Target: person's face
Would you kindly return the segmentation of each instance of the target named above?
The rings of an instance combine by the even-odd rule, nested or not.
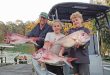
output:
[[[77,17],[75,18],[74,18],[71,20],[73,24],[77,27],[81,27],[82,25],[82,19],[78,17]]]
[[[60,33],[62,28],[63,27],[59,24],[61,23],[55,22],[52,27],[54,32],[56,33]]]
[[[47,23],[47,19],[43,17],[40,17],[40,23],[41,25],[45,25]]]

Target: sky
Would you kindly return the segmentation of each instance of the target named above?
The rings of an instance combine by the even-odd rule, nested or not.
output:
[[[53,6],[58,3],[65,2],[79,2],[88,3],[91,1],[89,0],[0,0],[0,21],[6,22],[11,21],[22,20],[23,22],[30,21],[34,21],[39,18],[40,11],[41,12],[47,12],[47,14],[52,7]]]

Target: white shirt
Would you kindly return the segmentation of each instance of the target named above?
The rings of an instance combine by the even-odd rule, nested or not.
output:
[[[65,34],[59,33],[61,34],[55,34],[54,32],[51,32],[47,33],[47,34],[45,38],[45,41],[54,42],[55,42],[59,39],[65,36],[63,35]],[[61,47],[61,45],[55,44],[51,47],[50,51],[57,55],[59,54]]]

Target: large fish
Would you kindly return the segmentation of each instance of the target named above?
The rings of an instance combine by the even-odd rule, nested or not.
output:
[[[38,44],[34,42],[33,39],[27,37],[16,33],[11,33],[13,34],[6,34],[5,41],[6,43],[13,44],[23,44],[29,42],[31,42],[37,45]]]
[[[78,43],[79,45],[83,45],[89,41],[90,39],[90,35],[83,31],[84,30],[81,30],[74,32],[68,35],[63,37],[64,38],[60,38],[57,42],[56,40],[55,44],[59,44],[65,47],[71,47]]]
[[[37,54],[35,53],[33,54],[33,58],[40,62],[42,62],[54,65],[58,64],[65,63],[71,67],[72,68],[74,67],[69,63],[72,61],[77,60],[77,58],[70,58],[72,59],[68,61],[68,58],[70,57],[63,57],[57,56],[57,55],[52,53],[52,52],[45,50],[40,50]]]

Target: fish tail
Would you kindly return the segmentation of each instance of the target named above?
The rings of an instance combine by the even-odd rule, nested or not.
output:
[[[32,41],[31,42],[37,46],[39,46],[36,42]]]
[[[64,59],[64,62],[69,66],[72,68],[74,67],[70,64],[72,63],[66,62],[68,61]]]

